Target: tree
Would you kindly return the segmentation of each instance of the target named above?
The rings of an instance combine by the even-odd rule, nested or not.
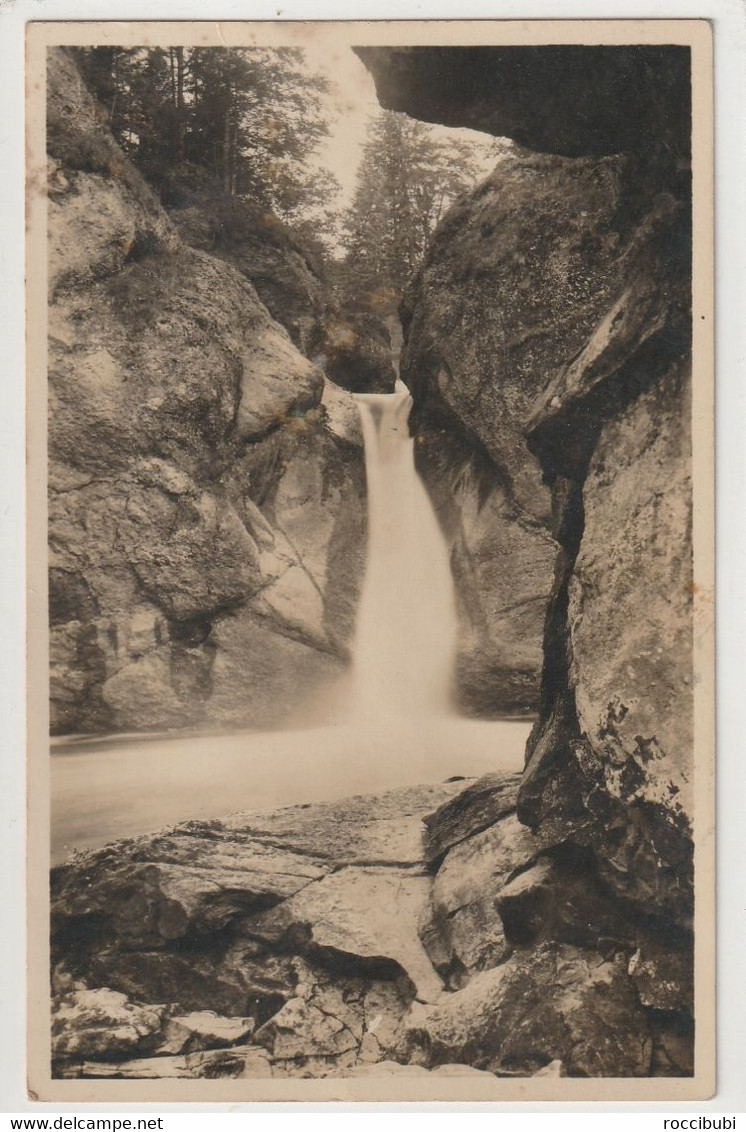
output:
[[[463,140],[442,141],[429,127],[402,114],[386,111],[370,120],[352,205],[345,215],[343,240],[349,265],[360,286],[372,290],[390,288],[399,297],[420,266],[431,234],[450,203],[473,184],[480,172],[476,148]]]
[[[248,196],[293,225],[328,206],[339,187],[330,175],[310,174],[307,160],[329,131],[326,77],[307,71],[302,50],[289,48],[140,48],[96,47],[76,49],[84,77],[104,108],[109,126],[123,147],[155,187],[160,190],[184,161],[206,169],[227,195]]]

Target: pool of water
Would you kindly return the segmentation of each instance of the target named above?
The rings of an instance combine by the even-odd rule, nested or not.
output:
[[[90,739],[53,744],[51,764],[51,827],[53,864],[61,862],[72,849],[96,848],[115,839],[146,833],[184,820],[213,818],[245,810],[265,810],[293,804],[329,800],[355,794],[380,792],[402,786],[438,782],[457,776],[476,777],[491,771],[520,770],[531,721],[472,721],[448,717],[420,723],[391,723],[359,728],[344,726],[297,730],[190,736],[133,736]]]

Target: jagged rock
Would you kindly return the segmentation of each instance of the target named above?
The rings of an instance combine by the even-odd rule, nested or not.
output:
[[[153,1047],[162,1025],[166,1007],[145,1005],[129,1001],[125,995],[106,988],[74,990],[55,999],[53,1003],[52,1034],[52,1054],[56,1059],[73,1058],[82,1059],[132,1054]]]
[[[518,811],[546,843],[569,837],[593,847],[603,881],[642,911],[653,908],[687,928],[691,920],[692,611],[690,517],[689,231],[686,210],[669,196],[659,196],[635,232],[621,261],[615,300],[578,357],[555,381],[529,421],[529,442],[554,482],[557,537],[562,549],[547,625],[547,681],[540,722],[529,744],[529,758]]]
[[[417,925],[429,895],[430,878],[401,870],[348,867],[329,875],[268,912],[249,918],[243,929],[265,942],[283,946],[292,944],[311,954],[352,956],[362,969],[387,968],[391,977],[398,966],[412,981],[418,998],[433,1002],[441,993],[442,985],[418,937]]]
[[[167,1019],[164,1028],[164,1041],[158,1050],[159,1054],[184,1054],[202,1050],[213,1049],[237,1045],[250,1039],[255,1027],[255,1021],[250,1018],[238,1018],[222,1017],[208,1010],[181,1015],[174,1015]]]
[[[462,1057],[468,1064],[497,1073],[530,1076],[551,1061],[562,1060],[568,1076],[598,1077],[617,1076],[641,1077],[649,1074],[652,1046],[647,1021],[626,971],[626,959],[623,953],[605,961],[596,953],[567,945],[543,944],[536,949],[517,952],[502,965],[474,976],[468,985],[432,1007],[418,1009],[407,1032],[406,1046],[407,1058],[430,1067]]]
[[[302,1057],[333,1056],[357,1050],[362,1035],[356,1036],[346,1019],[354,1018],[353,1026],[360,1020],[340,1002],[340,1017],[299,998],[292,998],[256,1033],[255,1040],[269,1051],[273,1058],[281,1060],[294,1060]]]
[[[692,810],[691,557],[680,533],[688,528],[691,502],[688,425],[689,417],[688,372],[674,369],[658,386],[640,397],[625,415],[602,430],[586,483],[585,533],[570,587],[569,623],[579,725],[603,761],[603,786],[610,795],[626,803],[663,809],[670,825],[688,834]],[[604,574],[603,594],[598,590],[598,579]],[[638,588],[637,579],[645,577],[644,589]],[[603,649],[604,667],[596,662]]]
[[[562,871],[570,866],[561,857],[532,866],[537,842],[511,812],[450,848],[431,880],[415,841],[424,814],[462,788],[461,782],[311,807],[291,807],[271,815],[240,814],[226,822],[193,823],[79,857],[56,873],[53,942],[56,987],[69,999],[98,984],[99,993],[153,1014],[152,1028],[125,1050],[112,1046],[109,1028],[95,1048],[61,1047],[56,1071],[63,1076],[191,1077],[230,1076],[329,1077],[395,1061],[456,1075],[470,1067],[500,1076],[529,1076],[557,1061],[567,1076],[682,1075],[691,1063],[691,1022],[687,1019],[682,942],[629,924],[632,939],[625,947],[607,934],[597,942],[604,953],[551,940],[610,931],[597,917],[598,895],[591,875],[576,873],[574,889]],[[434,906],[452,928],[442,966],[452,986],[472,975],[456,993],[445,993],[417,937],[417,923],[427,919],[431,883]],[[484,813],[495,780],[482,781],[466,797]],[[244,1041],[253,1030],[253,1046],[238,1045],[197,1058],[195,1046]],[[387,865],[349,864],[387,851]],[[498,920],[506,896],[510,910],[501,936]],[[516,949],[503,951],[506,936]],[[97,1069],[88,1058],[106,1061]]]
[[[549,938],[608,951],[610,947],[633,946],[636,931],[624,909],[599,883],[592,868],[580,856],[571,856],[568,861],[542,858],[508,882],[496,896],[496,906],[502,921],[507,939],[512,943],[526,945],[540,938]]]
[[[484,830],[515,809],[521,775],[490,774],[483,777],[459,792],[456,797],[444,802],[436,811],[425,818],[425,854],[428,862],[436,861],[455,845]]]
[[[498,895],[497,907],[510,939],[524,943],[532,941],[540,932],[548,915],[547,905],[551,903],[556,881],[556,870],[551,860],[544,858],[506,884]]]
[[[69,921],[93,917],[105,923],[104,933],[128,947],[157,946],[167,940],[214,932],[251,907],[263,907],[298,892],[303,886],[326,875],[327,865],[310,857],[279,849],[224,831],[220,823],[191,822],[165,833],[120,843],[78,857],[73,864],[61,866],[53,872],[52,914],[61,927]]]
[[[511,814],[481,833],[461,842],[449,851],[440,866],[433,883],[430,905],[420,932],[423,943],[437,969],[449,978],[449,985],[459,985],[464,977],[497,965],[510,953],[511,949],[498,908],[498,903],[512,874],[530,863],[537,851],[534,836]]]
[[[323,976],[317,960],[321,954],[335,971],[340,961],[337,945],[360,946],[346,961],[366,983],[355,991],[349,971],[331,980],[345,988],[346,1003],[358,994],[367,1056],[382,1055],[396,1044],[401,1021],[413,993],[408,977],[401,976],[401,967],[419,977],[426,988],[438,982],[417,939],[416,924],[430,881],[417,873],[423,866],[422,818],[464,786],[459,782],[401,790],[310,806],[292,806],[270,813],[241,813],[223,821],[191,822],[156,835],[118,843],[93,853],[79,855],[53,874],[53,951],[68,990],[83,980],[89,985],[112,987],[138,1001],[180,1003],[178,1012],[213,1010],[232,1018],[252,1018],[260,1028],[290,999],[308,997],[305,988],[327,986],[329,975]],[[332,894],[321,892],[329,919],[318,925],[323,944],[308,961],[253,938],[255,911],[268,908],[337,867],[364,862],[391,866],[360,881],[360,869],[347,870],[359,884],[334,883]],[[359,898],[383,903],[373,930],[367,930],[367,907]],[[346,891],[350,907],[341,901]]]
[[[270,316],[247,277],[250,258],[266,281],[277,271],[275,296],[295,277],[282,314],[298,338],[306,338],[320,297],[299,249],[272,222],[243,201],[226,204],[242,232],[234,251],[243,271],[184,243],[149,188],[117,146],[66,50],[54,48],[49,55],[49,247],[51,295],[49,313],[50,609],[53,622],[52,719],[54,732],[158,729],[205,725],[264,725],[297,714],[300,699],[339,676],[351,637],[364,549],[364,484],[361,448],[331,432],[332,420],[320,404],[325,378]],[[263,232],[268,240],[264,268],[253,251]],[[246,668],[255,658],[265,679],[246,679]],[[287,665],[293,673],[289,681],[276,675]],[[214,235],[223,255],[225,231]]]
[[[168,1056],[137,1059],[117,1063],[107,1062],[94,1062],[74,1063],[59,1066],[56,1075],[60,1077],[86,1078],[163,1079],[179,1078],[194,1079],[238,1078],[260,1078],[272,1076],[272,1066],[264,1051],[254,1046],[246,1046],[228,1049],[197,1052],[180,1056]]]

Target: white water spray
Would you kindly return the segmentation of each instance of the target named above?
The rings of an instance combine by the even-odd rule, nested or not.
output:
[[[409,436],[408,419],[413,401],[406,386],[399,381],[393,394],[360,394],[355,397],[361,416],[365,453],[369,525],[367,565],[359,608],[353,660],[352,717],[372,722],[384,716],[417,719],[449,713],[457,628],[455,599],[448,550],[424,486],[414,467],[414,440]]]

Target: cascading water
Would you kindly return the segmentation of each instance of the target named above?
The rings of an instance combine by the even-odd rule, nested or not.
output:
[[[369,524],[367,565],[358,614],[353,661],[352,717],[366,722],[380,720],[382,714],[400,719],[431,717],[448,713],[457,631],[456,607],[448,550],[429,499],[414,464],[414,440],[409,436],[408,420],[413,401],[407,387],[399,380],[393,394],[356,394],[361,419],[365,453]]]
[[[453,776],[476,777],[495,770],[517,771],[521,766],[530,723],[467,720],[450,711],[450,689],[456,642],[455,602],[447,550],[428,496],[414,468],[414,445],[407,428],[412,399],[401,382],[393,395],[357,395],[364,437],[369,503],[368,561],[359,610],[352,675],[323,706],[323,714],[314,726],[308,718],[292,730],[228,735],[113,741],[91,751],[90,744],[52,760],[53,854],[57,864],[71,848],[96,848],[115,836],[133,836],[188,819],[205,819],[240,809],[260,810],[440,781]]]

